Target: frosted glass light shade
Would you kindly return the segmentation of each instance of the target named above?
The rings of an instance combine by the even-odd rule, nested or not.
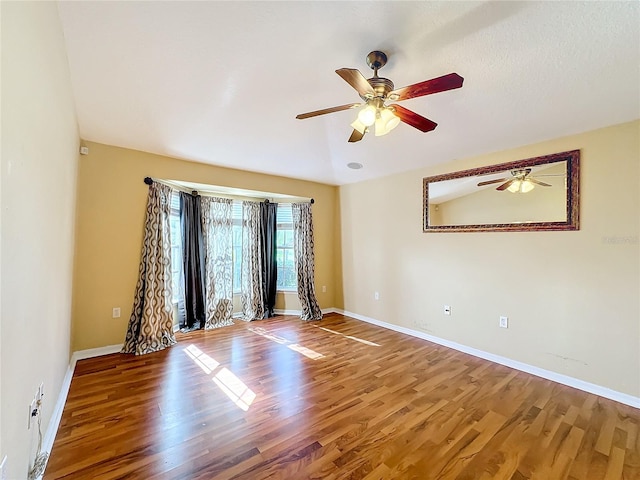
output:
[[[395,128],[400,123],[400,119],[388,108],[383,108],[380,112],[378,117],[375,122],[375,135],[380,136],[385,135]]]
[[[368,105],[360,111],[358,115],[358,119],[362,124],[366,126],[370,126],[374,124],[376,120],[376,109],[373,105]]]
[[[523,181],[520,188],[520,192],[522,193],[526,193],[534,189],[534,185],[531,181],[527,180],[526,180],[524,181]]]
[[[527,193],[532,190],[533,190],[534,186],[532,182],[527,179],[523,180],[516,180],[506,189],[513,193]]]
[[[351,127],[358,131],[359,133],[364,134],[367,127],[367,126],[362,123],[357,117],[356,119],[352,124],[351,122]]]

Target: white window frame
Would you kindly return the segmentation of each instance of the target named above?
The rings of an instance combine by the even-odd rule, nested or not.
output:
[[[171,198],[170,222],[177,220],[178,226],[177,231],[177,235],[171,235],[171,262],[172,284],[172,304],[177,304],[179,301],[179,294],[180,276],[182,273],[182,237],[180,221],[180,199],[179,192],[173,191]],[[174,255],[177,251],[178,263],[174,262]]]
[[[277,284],[277,291],[286,292],[297,292],[297,280],[295,262],[295,254],[293,246],[293,221],[290,203],[279,203],[278,208],[276,224],[276,252],[281,249],[283,252],[282,258],[284,259],[284,251],[290,251],[293,259],[293,277],[295,281],[295,286],[282,287]],[[291,246],[278,246],[278,231],[291,231],[291,235],[292,241]],[[277,271],[284,270],[287,268],[283,265],[277,265]]]

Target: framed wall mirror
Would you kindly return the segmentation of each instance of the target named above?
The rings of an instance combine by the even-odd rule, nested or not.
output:
[[[555,154],[423,178],[423,188],[424,232],[518,231],[579,230],[579,168],[580,150]]]

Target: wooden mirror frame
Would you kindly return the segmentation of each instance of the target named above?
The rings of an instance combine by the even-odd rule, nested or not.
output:
[[[475,232],[480,231],[484,232],[499,231],[536,231],[579,230],[579,170],[580,150],[574,150],[566,152],[559,153],[522,160],[428,177],[423,178],[423,232]],[[566,222],[541,222],[465,225],[453,225],[429,226],[429,184],[433,182],[483,175],[534,166],[566,161],[567,186],[566,191]]]

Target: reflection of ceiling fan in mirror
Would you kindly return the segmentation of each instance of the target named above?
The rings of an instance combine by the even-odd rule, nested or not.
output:
[[[477,184],[478,187],[498,183],[504,182],[495,189],[501,191],[507,190],[513,193],[526,193],[532,190],[537,185],[545,187],[550,187],[551,185],[538,180],[530,175],[532,169],[530,168],[510,170],[512,178],[503,178],[481,182]]]
[[[354,108],[362,107],[356,119],[351,125],[354,129],[348,142],[359,142],[370,129],[374,127],[375,135],[379,136],[387,134],[401,122],[405,123],[423,132],[433,131],[436,127],[436,123],[410,110],[395,104],[386,105],[386,101],[399,101],[460,88],[464,79],[454,72],[450,74],[397,89],[391,80],[378,76],[378,70],[386,64],[387,60],[386,53],[379,51],[372,51],[367,57],[367,63],[374,72],[373,77],[366,79],[357,69],[343,68],[336,70],[337,74],[353,87],[357,91],[364,103],[352,103],[296,115],[296,119],[303,119]]]

